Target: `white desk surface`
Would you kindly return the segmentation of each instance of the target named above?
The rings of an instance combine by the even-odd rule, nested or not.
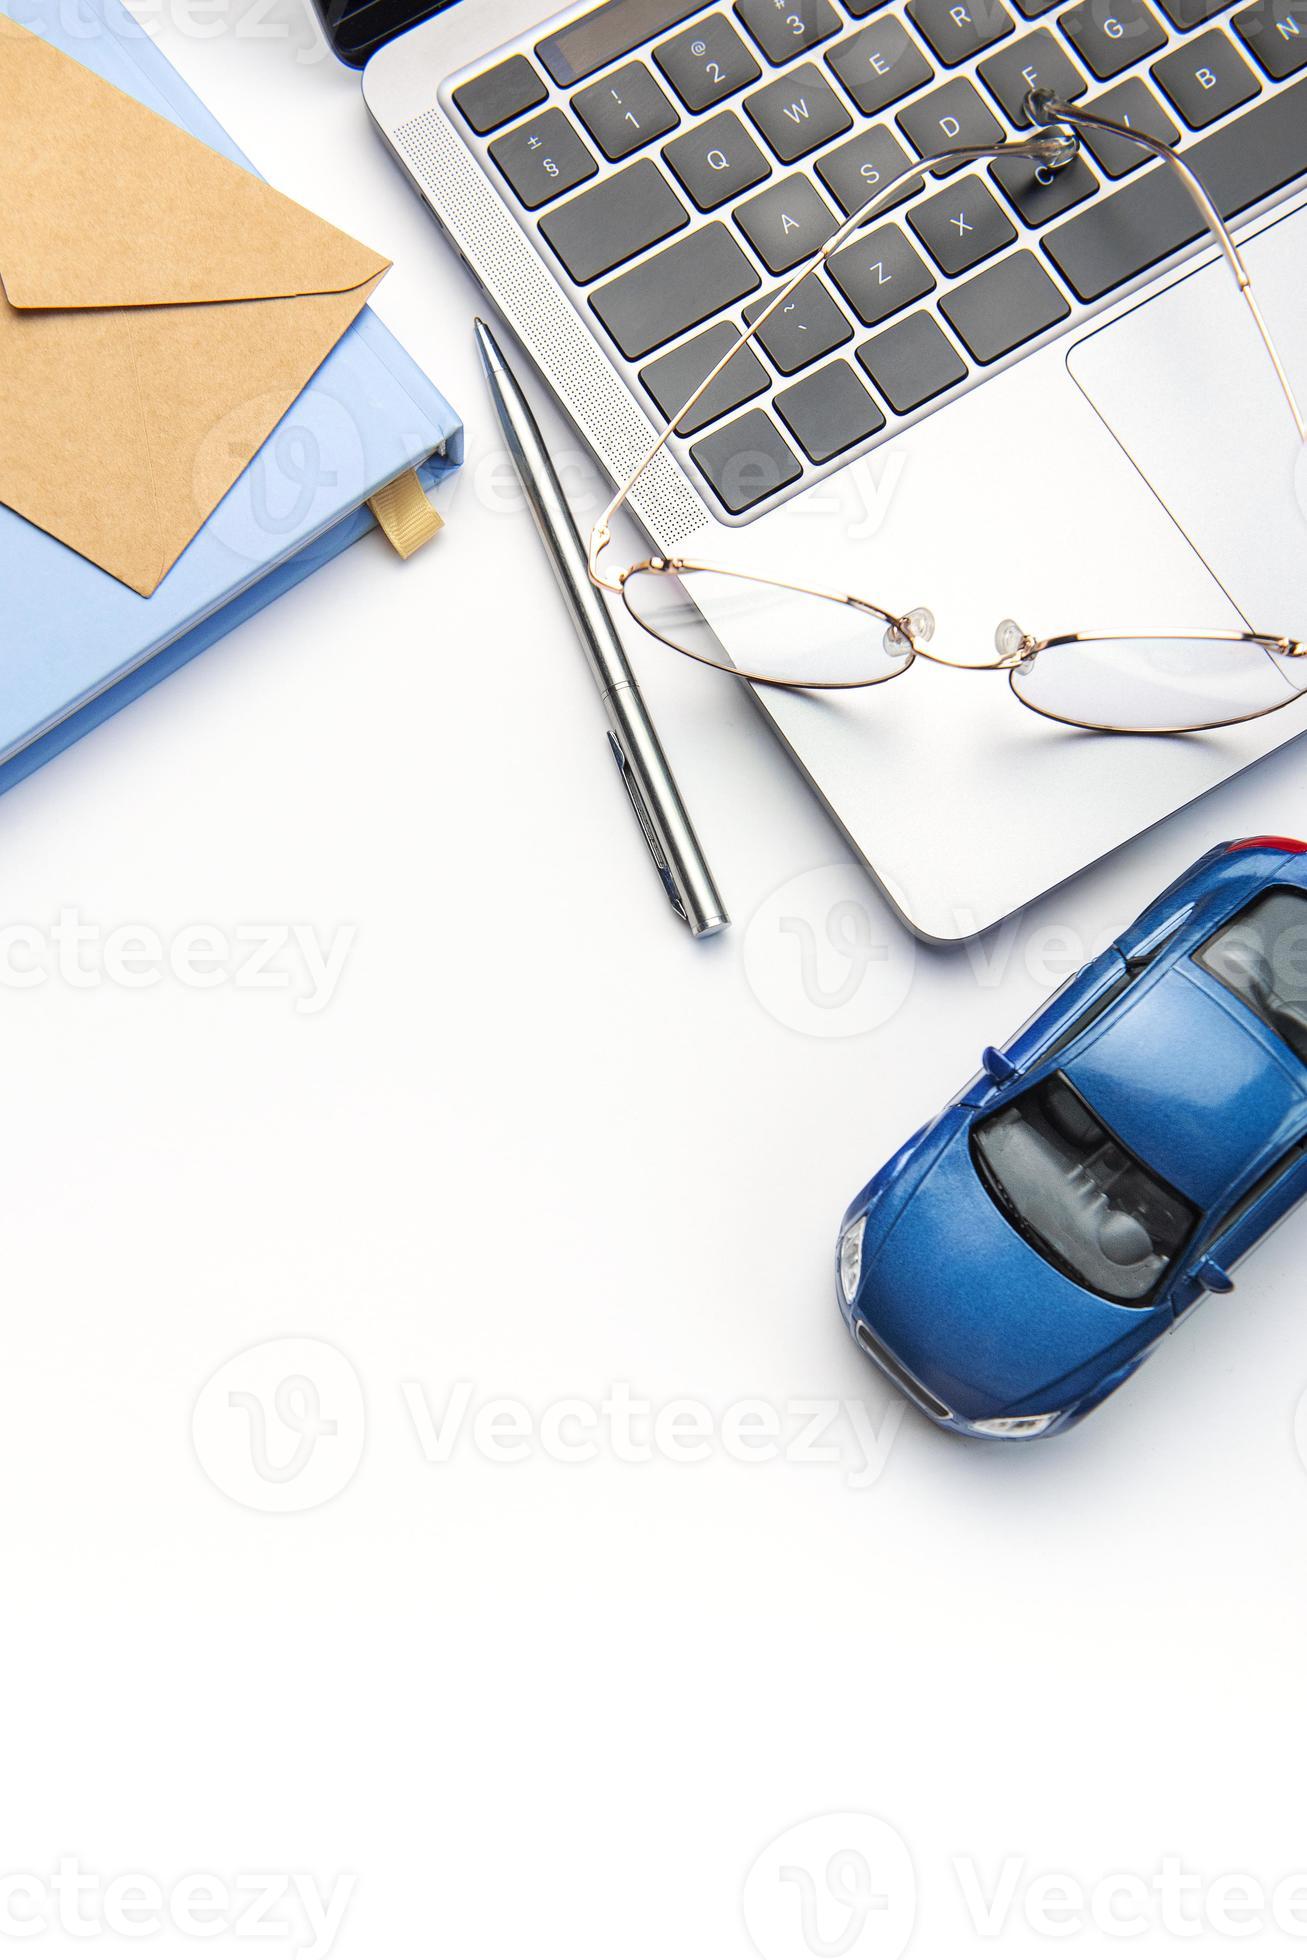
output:
[[[3,938],[5,1293],[0,1439],[5,1518],[6,1771],[0,1801],[4,1911],[51,1924],[29,1952],[86,1949],[55,1903],[60,1858],[98,1877],[73,1905],[115,1955],[152,1884],[175,1911],[149,1953],[399,1955],[735,1960],[760,1948],[766,1960],[981,1951],[986,1900],[1012,1954],[1049,1949],[1048,1872],[1083,1888],[1084,1951],[1117,1947],[1089,1914],[1143,1915],[1150,1956],[1197,1923],[1190,1954],[1232,1947],[1240,1875],[1268,1891],[1258,1952],[1295,1950],[1269,1893],[1307,1863],[1284,1773],[1300,1756],[1307,1474],[1294,1435],[1307,1369],[1301,1274],[1307,1221],[1291,1222],[1098,1417],[1065,1441],[1007,1453],[962,1445],[901,1410],[846,1339],[832,1299],[832,1237],[847,1198],[1067,971],[1215,838],[1307,829],[1303,756],[1284,752],[970,949],[913,948],[743,699],[713,677],[646,664],[649,696],[738,924],[697,947],[666,910],[608,759],[599,707],[491,428],[469,333],[476,298],[370,129],[354,77],[325,57],[297,0],[175,2],[148,15],[168,52],[274,182],[396,258],[377,306],[466,416],[469,454],[439,546],[405,569],[372,538],[3,800]],[[249,1874],[306,1875],[345,1912],[333,1941],[281,1900],[255,1944]],[[252,927],[296,928],[345,955],[335,988],[282,950],[275,988],[248,971]],[[829,1887],[830,1857],[863,1846],[876,1899],[860,1932]],[[199,1872],[230,1889],[200,1941],[176,1887]],[[201,988],[185,927],[229,935]]]

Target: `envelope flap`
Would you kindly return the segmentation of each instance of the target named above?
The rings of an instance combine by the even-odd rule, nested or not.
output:
[[[0,13],[0,127],[4,132],[4,190],[0,202],[0,278],[11,306],[20,309],[139,307],[277,298],[354,290],[386,270],[389,263]]]

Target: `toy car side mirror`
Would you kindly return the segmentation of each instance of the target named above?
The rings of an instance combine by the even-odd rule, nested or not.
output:
[[[1229,1273],[1212,1258],[1204,1258],[1193,1271],[1193,1277],[1196,1283],[1209,1293],[1228,1294],[1234,1290],[1236,1284]]]
[[[1007,1054],[995,1047],[986,1047],[982,1056],[982,1069],[984,1074],[997,1085],[1001,1085],[1011,1080],[1018,1072],[1016,1066]]]

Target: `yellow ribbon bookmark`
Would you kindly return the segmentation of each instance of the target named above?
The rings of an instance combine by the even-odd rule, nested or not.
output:
[[[409,471],[379,491],[369,501],[370,507],[391,545],[404,560],[411,558],[420,548],[443,529],[444,521],[430,500],[415,471]]]

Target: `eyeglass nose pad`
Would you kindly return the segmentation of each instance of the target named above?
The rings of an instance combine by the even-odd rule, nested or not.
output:
[[[892,657],[900,658],[916,650],[920,645],[927,644],[933,639],[936,628],[935,616],[929,608],[918,606],[905,615],[900,622],[889,627],[883,638],[884,651]]]
[[[1001,657],[1006,659],[1011,658],[1022,652],[1029,644],[1029,636],[1015,620],[1009,618],[1002,621],[996,630],[994,642],[996,650]]]
[[[1047,132],[1047,137],[1034,139],[1036,143],[1044,143],[1044,154],[1039,170],[1050,173],[1047,181],[1077,158],[1081,145],[1078,131],[1059,119],[1055,113],[1056,97],[1046,88],[1032,87],[1025,96],[1022,106],[1025,115],[1034,129]]]

